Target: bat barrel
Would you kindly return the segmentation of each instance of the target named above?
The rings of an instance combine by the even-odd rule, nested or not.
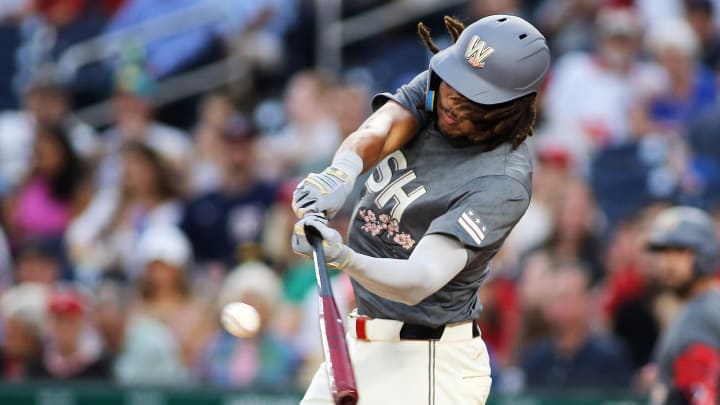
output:
[[[322,235],[314,228],[305,226],[306,236],[313,248],[313,253],[317,281],[319,289],[319,311],[322,340],[330,386],[335,405],[355,405],[358,400],[358,396],[354,374],[345,336],[345,331],[340,313],[334,299],[329,279],[324,252]]]
[[[325,355],[327,371],[332,380],[331,385],[334,399],[336,404],[355,404],[358,397],[354,373],[345,338],[345,333],[342,321],[338,310],[332,297],[327,296],[323,297],[319,297],[321,322],[321,326],[323,334],[323,347],[325,351]]]

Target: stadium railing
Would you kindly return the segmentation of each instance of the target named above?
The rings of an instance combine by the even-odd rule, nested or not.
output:
[[[124,387],[106,384],[70,384],[33,382],[35,383],[0,384],[0,404],[26,405],[284,405],[297,404],[303,394],[299,391],[249,390],[241,390],[207,387]],[[487,405],[639,405],[647,403],[645,398],[634,394],[590,391],[550,391],[546,392],[532,392],[515,395],[492,395]]]

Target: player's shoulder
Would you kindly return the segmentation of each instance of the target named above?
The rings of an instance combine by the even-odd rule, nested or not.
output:
[[[531,189],[532,163],[532,158],[529,147],[524,143],[513,149],[512,144],[505,143],[478,157],[478,165],[480,168],[475,174],[475,178],[487,178],[483,181],[492,182],[503,182],[518,183],[524,187],[529,194]]]
[[[512,216],[524,213],[530,203],[530,199],[531,193],[528,185],[511,176],[501,174],[482,176],[473,178],[466,182],[464,187],[458,191],[458,197],[457,202],[465,204],[471,204],[475,206],[483,206],[499,208],[502,206]]]

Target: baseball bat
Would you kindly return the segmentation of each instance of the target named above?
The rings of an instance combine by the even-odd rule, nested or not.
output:
[[[305,230],[307,238],[313,248],[313,255],[316,278],[319,290],[319,309],[321,336],[324,352],[325,362],[331,391],[335,405],[357,405],[358,397],[356,383],[347,345],[342,319],[335,301],[330,282],[322,244],[323,240],[321,235],[315,228],[307,226]]]

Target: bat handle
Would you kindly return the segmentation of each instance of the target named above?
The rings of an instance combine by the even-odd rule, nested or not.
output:
[[[332,288],[330,282],[323,246],[323,239],[321,233],[315,228],[311,226],[305,226],[305,234],[313,249],[314,253],[314,259],[316,266],[316,276],[318,284],[319,292],[321,296],[332,296]]]
[[[316,254],[320,254],[324,257],[324,252],[322,248],[322,243],[323,239],[321,233],[314,227],[309,225],[305,225],[304,230],[305,228],[305,233],[308,240],[315,251]]]

